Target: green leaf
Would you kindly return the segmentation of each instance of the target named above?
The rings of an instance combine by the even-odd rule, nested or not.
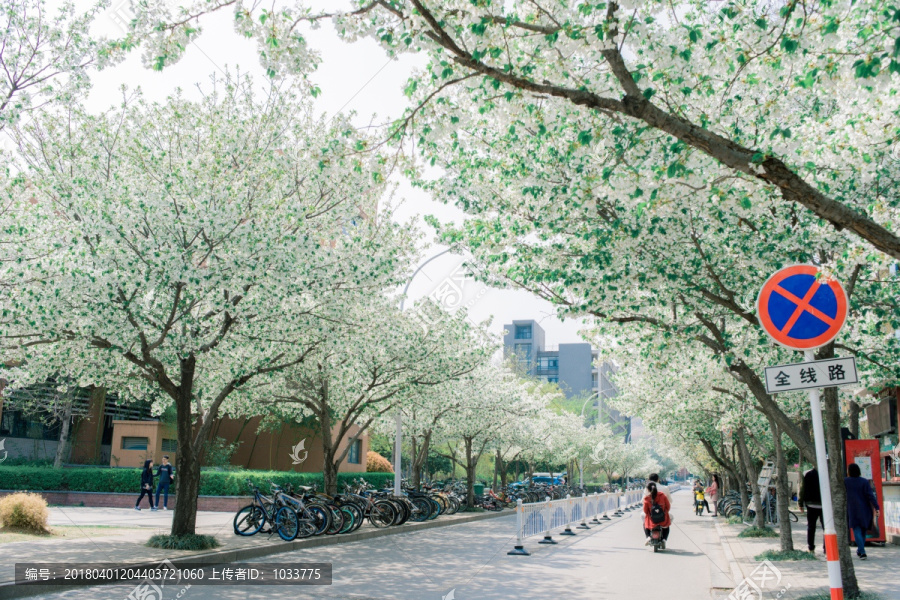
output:
[[[790,54],[796,51],[799,46],[799,41],[791,39],[785,36],[781,40],[780,47]]]
[[[585,146],[590,144],[593,138],[591,130],[582,130],[578,135],[578,140],[580,144]]]

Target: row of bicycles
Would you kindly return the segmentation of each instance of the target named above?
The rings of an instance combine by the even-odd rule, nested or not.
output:
[[[729,490],[718,501],[717,506],[719,514],[723,514],[727,517],[737,516],[744,517],[744,512],[741,504],[739,491],[735,490]],[[762,510],[766,515],[766,519],[769,523],[778,524],[778,515],[776,494],[774,490],[770,488],[767,493],[767,497],[762,500]],[[756,515],[756,511],[752,507],[747,510],[746,520],[750,520],[754,519]],[[798,522],[799,518],[797,514],[789,510],[789,517],[792,522]]]
[[[360,479],[350,484],[345,484],[345,493],[331,496],[316,491],[315,487],[282,485],[269,482],[270,492],[266,495],[251,481],[246,481],[254,500],[235,514],[233,525],[235,534],[248,537],[259,533],[276,534],[285,541],[321,535],[334,535],[354,532],[366,521],[377,528],[401,525],[409,521],[420,522],[457,512],[462,501],[455,493],[432,490],[418,491],[406,488],[401,496],[394,495],[391,490],[376,490],[364,480]]]

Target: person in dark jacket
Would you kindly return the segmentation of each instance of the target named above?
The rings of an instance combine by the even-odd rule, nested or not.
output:
[[[815,467],[805,473],[803,479],[800,490],[798,500],[798,504],[801,512],[806,511],[807,519],[807,534],[808,548],[811,553],[815,551],[815,535],[817,522],[821,522],[824,531],[824,524],[819,477],[817,469]]]
[[[161,466],[160,464],[157,471],[158,485],[156,491],[156,506],[159,507],[160,503],[160,493],[163,492],[163,503],[162,510],[167,510],[167,505],[169,489],[170,484],[174,481],[174,468],[169,462],[169,456],[164,454]]]
[[[145,461],[141,476],[141,494],[137,500],[134,509],[140,511],[141,509],[139,505],[145,494],[147,495],[151,511],[156,511],[153,501],[153,480],[154,476],[152,468],[153,468],[153,461],[149,459]]]
[[[853,463],[848,466],[848,475],[845,479],[845,485],[847,493],[848,524],[853,533],[854,539],[857,545],[857,554],[863,561],[867,558],[865,547],[866,531],[871,528],[873,519],[878,517],[880,510],[875,494],[869,481],[861,476],[861,469],[857,464]]]

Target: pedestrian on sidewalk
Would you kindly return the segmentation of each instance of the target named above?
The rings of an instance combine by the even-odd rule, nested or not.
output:
[[[812,554],[815,550],[815,534],[817,526],[817,522],[821,522],[824,532],[824,522],[818,471],[816,468],[812,468],[804,474],[798,498],[798,505],[801,512],[806,512],[807,518],[807,533],[808,549]]]
[[[139,498],[137,499],[134,509],[140,511],[141,509],[139,505],[145,494],[147,495],[151,511],[156,511],[153,501],[153,461],[149,459],[145,461],[141,476],[141,492]]]
[[[713,508],[713,516],[717,517],[718,515],[717,511],[718,493],[721,483],[717,473],[713,473],[711,483],[706,489],[706,495]],[[709,504],[706,504],[707,512],[709,512]]]
[[[873,511],[876,519],[880,513],[880,508],[876,497],[869,480],[862,477],[859,465],[852,463],[848,466],[848,475],[845,479],[845,485],[847,493],[848,524],[853,533],[854,539],[857,545],[857,556],[864,561],[867,557],[865,549],[866,531],[872,528],[873,522]]]
[[[662,548],[665,548],[666,543],[669,533],[669,529],[671,524],[670,511],[671,506],[668,499],[665,494],[658,492],[656,483],[652,481],[648,483],[646,490],[649,493],[643,497],[644,528],[644,532],[647,539],[645,545],[650,545],[651,541],[651,530],[656,527],[662,527],[661,532]],[[662,509],[665,515],[664,521],[658,523],[654,523],[651,516],[656,506]]]
[[[156,507],[159,508],[160,504],[160,493],[163,492],[163,503],[162,510],[167,510],[167,503],[170,484],[174,481],[174,468],[169,462],[169,455],[163,455],[162,464],[159,465],[157,473],[158,483],[156,491]]]

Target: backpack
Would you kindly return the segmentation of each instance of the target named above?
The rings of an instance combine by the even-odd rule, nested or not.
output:
[[[659,504],[655,502],[653,502],[650,509],[650,519],[652,523],[657,524],[664,522],[666,518],[665,512]]]

